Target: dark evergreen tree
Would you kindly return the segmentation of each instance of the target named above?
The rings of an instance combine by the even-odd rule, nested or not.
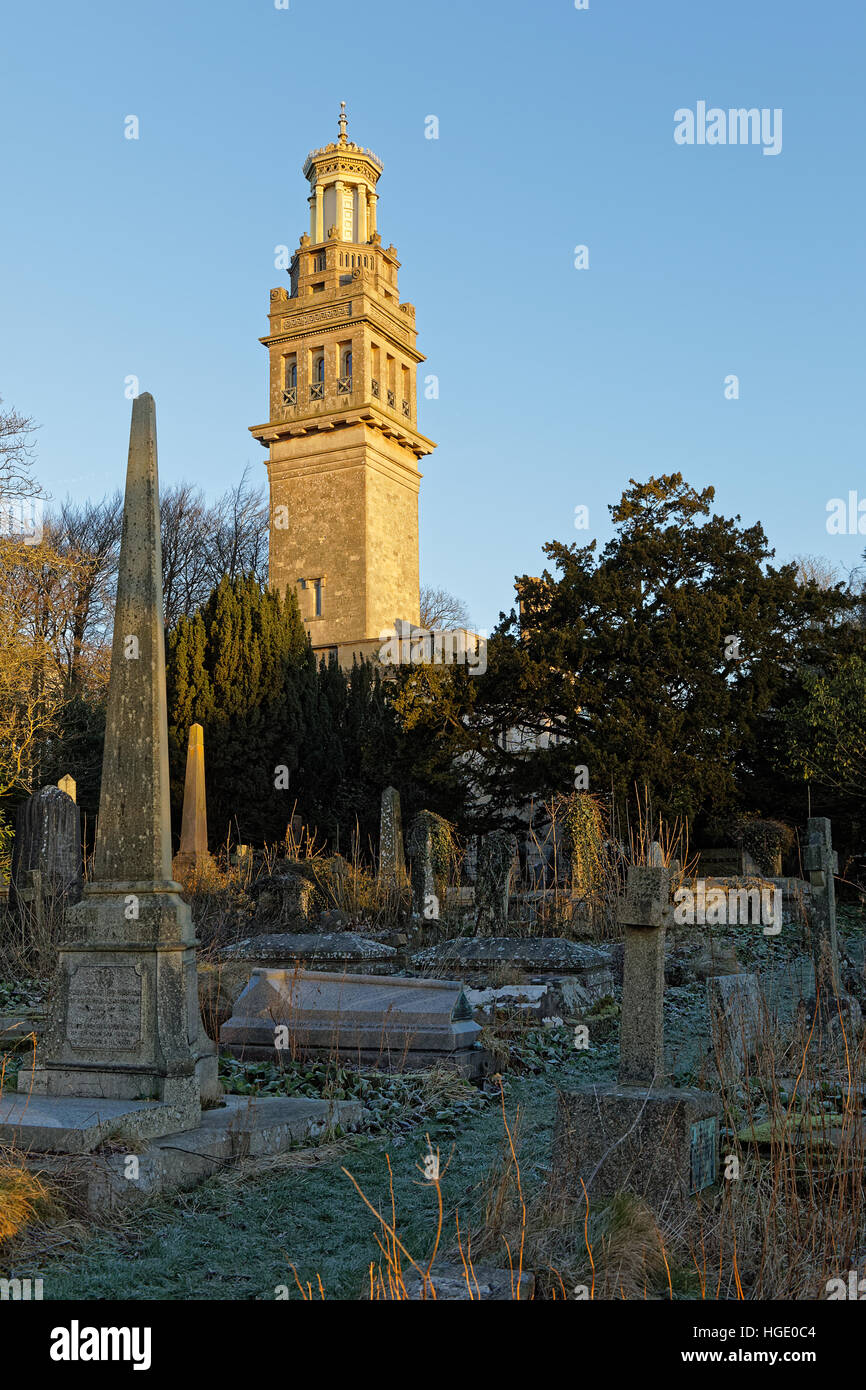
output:
[[[839,656],[863,639],[846,618],[854,601],[843,591],[798,581],[796,564],[775,569],[763,529],[712,513],[713,488],[697,493],[676,474],[632,485],[611,512],[618,532],[596,556],[594,545],[551,543],[544,548],[556,571],[517,580],[521,614],[504,615],[489,645],[487,673],[473,677],[464,669],[416,668],[400,672],[397,708],[418,753],[415,771],[453,797],[455,769],[470,777],[484,797],[473,815],[484,824],[508,819],[534,795],[571,789],[578,767],[588,768],[589,789],[612,794],[620,805],[646,786],[657,810],[669,817],[719,814],[743,804],[767,814],[777,813],[786,780],[780,753],[781,712],[790,700],[801,698],[803,668],[832,669]]]

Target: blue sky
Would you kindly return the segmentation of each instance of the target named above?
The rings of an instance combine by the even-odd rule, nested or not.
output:
[[[439,446],[421,465],[421,576],[464,597],[477,626],[489,629],[513,600],[513,575],[541,571],[543,542],[610,536],[608,509],[632,477],[679,470],[696,486],[715,485],[719,510],[762,522],[780,559],[811,551],[845,568],[858,562],[866,537],[827,535],[827,501],[865,487],[862,410],[864,350],[862,83],[866,9],[858,0],[727,0],[592,0],[583,12],[570,0],[411,4],[404,0],[294,0],[282,11],[270,0],[91,0],[85,7],[49,0],[6,11],[0,74],[4,209],[0,242],[0,395],[41,422],[38,469],[53,494],[98,497],[122,483],[130,408],[123,385],[130,374],[157,397],[162,482],[191,478],[213,496],[237,480],[247,462],[264,482],[264,452],[246,431],[265,418],[268,289],[286,280],[274,267],[275,246],[295,247],[307,221],[306,152],[334,138],[340,99],[347,101],[350,136],[382,157],[378,230],[399,249],[401,297],[416,304],[420,346],[440,384],[439,400],[420,400],[419,425]],[[752,146],[678,146],[673,139],[675,110],[707,105],[783,109],[783,146],[775,158]],[[577,505],[589,506],[590,532],[573,530]],[[124,117],[139,116],[140,140],[124,139]],[[439,140],[425,140],[425,116],[439,117]],[[589,246],[589,269],[574,269],[577,244]],[[739,376],[739,400],[724,399],[727,375]]]

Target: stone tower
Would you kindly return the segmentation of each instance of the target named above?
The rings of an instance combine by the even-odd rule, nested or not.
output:
[[[310,225],[291,261],[289,287],[271,289],[269,335],[262,339],[270,356],[269,421],[250,430],[269,452],[270,516],[270,583],[284,592],[294,587],[313,647],[320,655],[335,654],[342,665],[351,665],[354,654],[372,655],[398,619],[419,622],[418,496],[421,476],[417,461],[436,446],[416,429],[416,368],[424,359],[416,347],[415,308],[399,299],[397,280],[399,264],[394,246],[384,247],[377,226],[377,185],[383,166],[372,152],[349,141],[343,103],[337,141],[310,153],[302,170],[310,182]]]

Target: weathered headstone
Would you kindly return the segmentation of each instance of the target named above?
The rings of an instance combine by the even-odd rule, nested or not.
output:
[[[190,726],[186,764],[180,847],[172,866],[175,875],[198,874],[214,865],[208,850],[204,756],[203,726],[195,722]]]
[[[255,924],[265,923],[274,928],[280,927],[284,929],[292,927],[299,931],[306,930],[312,912],[315,890],[315,879],[311,869],[307,869],[302,861],[280,860],[275,866],[272,874],[259,878],[251,887],[249,891],[256,903]]]
[[[204,1032],[197,1000],[196,941],[189,910],[172,879],[164,639],[155,408],[152,396],[143,394],[133,404],[109,687],[99,815],[92,876],[81,903],[69,911],[69,939],[60,946],[57,977],[45,1040],[34,1075],[21,1076],[19,1085],[50,1097],[87,1097],[126,1102],[140,1132],[152,1135],[172,1132],[199,1123],[202,1099],[219,1096],[216,1049]]]
[[[480,1030],[459,982],[408,978],[320,973],[263,968],[254,970],[248,985],[236,1001],[231,1019],[220,1030],[220,1044],[233,1055],[254,1059],[271,1059],[280,1052],[303,1058],[338,1057],[358,1064],[403,1069],[447,1062],[474,1076],[482,1072],[488,1055],[476,1044]]]
[[[550,1183],[552,1196],[583,1200],[584,1188],[591,1199],[629,1190],[645,1198],[658,1211],[717,1181],[720,1100],[712,1094],[698,1090],[674,1088],[666,1084],[662,1019],[664,972],[664,932],[671,913],[669,872],[666,868],[631,866],[618,917],[626,932],[619,1079],[615,1085],[590,1085],[560,1093]]]
[[[834,875],[838,872],[838,857],[832,848],[831,823],[828,818],[814,817],[807,821],[807,836],[804,851],[804,866],[809,875],[812,904],[812,944],[815,972],[816,993],[822,1012],[835,1011],[840,988],[838,950],[836,924]]]
[[[730,975],[717,975],[706,978],[709,1013],[720,1067],[730,1067],[735,1073],[743,1070],[749,1058],[753,1056],[760,1035],[761,1017],[761,996],[757,975],[741,973]]]
[[[509,902],[517,852],[517,838],[512,832],[494,831],[482,837],[479,843],[476,873],[475,902],[477,929],[480,934],[493,936],[504,935],[507,931]]]
[[[423,810],[412,820],[407,845],[409,851],[412,892],[413,914],[433,922],[439,918],[445,902],[448,873],[448,863],[452,847],[453,832],[450,823],[433,812]]]
[[[50,785],[43,788],[17,808],[10,878],[10,906],[14,909],[31,903],[38,912],[45,898],[75,903],[81,898],[83,878],[80,813],[75,801],[57,786]]]
[[[396,788],[389,786],[382,792],[380,822],[380,851],[379,872],[380,882],[385,889],[400,889],[406,880],[400,796]]]
[[[77,787],[76,782],[71,775],[67,774],[59,779],[57,784],[60,790],[64,792],[75,802],[76,800]]]

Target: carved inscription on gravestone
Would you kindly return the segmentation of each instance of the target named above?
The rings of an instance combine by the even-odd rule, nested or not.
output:
[[[71,977],[69,989],[67,1037],[71,1046],[78,1048],[112,1049],[123,1050],[137,1047],[141,1037],[142,989],[140,973],[132,966],[103,966],[99,967],[79,967]]]

